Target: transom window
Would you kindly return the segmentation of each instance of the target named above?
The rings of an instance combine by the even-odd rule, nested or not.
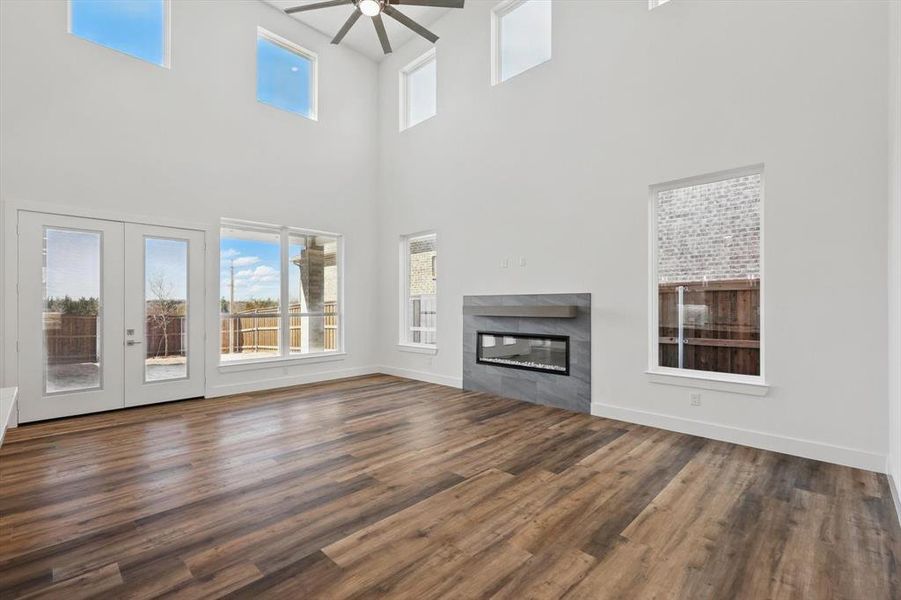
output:
[[[689,374],[693,372],[717,373],[719,379],[756,382],[763,377],[762,293],[762,167],[754,167],[651,187],[652,258],[651,371]]]
[[[317,120],[317,81],[318,59],[316,54],[262,28],[257,29],[257,97],[258,101],[280,109],[298,114],[313,120]]]
[[[437,114],[437,65],[435,48],[427,52],[400,71],[400,130],[411,127]]]
[[[271,227],[237,222],[224,222],[220,232],[220,313],[221,329],[220,360],[225,363],[338,352],[342,350],[341,313],[341,236],[292,228]]]
[[[169,51],[168,47],[170,4],[169,0],[69,0],[68,27],[70,33],[87,40],[160,66],[169,66]]]
[[[500,83],[551,59],[552,47],[552,0],[506,0],[492,10],[492,85]]]
[[[437,236],[434,232],[403,236],[401,243],[401,277],[402,287],[400,344],[435,348],[437,343]]]

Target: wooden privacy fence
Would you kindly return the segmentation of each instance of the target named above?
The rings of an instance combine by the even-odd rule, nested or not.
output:
[[[748,375],[760,375],[760,309],[759,280],[743,279],[711,282],[685,282],[659,285],[659,360],[661,366],[679,368],[679,287],[683,288],[682,297],[683,332],[682,337],[683,368]]]
[[[185,317],[171,317],[167,324],[164,331],[159,322],[155,321],[152,317],[148,317],[145,329],[145,345],[147,357],[181,356],[185,353],[187,343],[185,338],[187,321]]]
[[[97,317],[80,315],[64,314],[56,312],[45,312],[43,319],[48,364],[67,364],[91,362],[97,362]]]
[[[44,330],[48,364],[65,364],[97,362],[98,339],[97,316],[87,315],[78,315],[49,312],[44,314]],[[182,354],[185,345],[184,334],[186,322],[185,317],[172,317],[167,325],[165,334],[159,324],[152,317],[148,317],[145,328],[145,350],[148,357],[176,356]],[[168,338],[168,350],[164,338]]]
[[[278,350],[278,337],[280,316],[277,309],[273,308],[221,316],[220,351],[224,353],[261,352],[274,352]],[[303,317],[292,313],[300,313],[300,306],[293,306],[289,308],[290,350],[297,352],[301,350],[302,330],[302,323],[304,319],[312,320],[323,319],[323,331],[322,350],[337,350],[337,308],[334,302],[324,303],[323,312],[326,314],[322,317]]]
[[[48,364],[68,364],[90,362],[97,362],[98,335],[97,317],[49,312],[44,314],[44,326]],[[279,318],[276,308],[261,311],[222,316],[221,339],[222,352],[229,352],[229,334],[234,335],[234,352],[278,351]],[[171,317],[164,330],[157,321],[148,316],[145,326],[144,344],[147,358],[184,355],[187,343],[185,338],[187,322],[186,317]],[[290,346],[292,351],[301,351],[302,319],[322,319],[324,323],[322,346],[323,350],[337,350],[337,319],[336,306],[333,302],[324,304],[325,317],[305,317],[290,315]],[[292,306],[289,313],[300,313],[299,306]]]

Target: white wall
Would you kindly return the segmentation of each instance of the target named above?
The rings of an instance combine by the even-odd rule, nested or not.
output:
[[[367,298],[377,281],[370,249],[375,244],[374,169],[367,165],[377,146],[377,129],[370,114],[376,99],[376,63],[351,51],[328,44],[328,39],[258,0],[219,2],[172,2],[172,69],[160,68],[67,34],[65,1],[3,0],[0,4],[0,197],[6,203],[49,203],[76,213],[140,216],[209,226],[207,268],[208,328],[215,332],[218,309],[217,221],[221,216],[340,232],[346,235],[346,343],[349,356],[344,361],[225,374],[216,369],[216,335],[208,336],[207,392],[212,395],[303,381],[316,377],[367,371],[372,364],[374,308]],[[256,27],[260,25],[320,54],[319,122],[312,121],[256,102]],[[15,383],[15,353],[8,348],[15,338],[14,293],[5,289],[5,382]],[[3,232],[7,252],[16,250],[9,222]]]
[[[554,1],[554,59],[494,88],[489,83],[489,2],[473,2],[438,21],[439,115],[401,134],[397,130],[397,70],[429,47],[419,39],[399,49],[379,67],[259,2],[173,2],[173,69],[157,68],[66,34],[65,3],[6,0],[0,3],[0,196],[4,203],[46,203],[72,210],[201,223],[213,234],[220,215],[343,232],[347,240],[347,360],[228,374],[218,372],[212,351],[207,371],[209,395],[366,371],[379,361],[385,370],[455,384],[461,376],[461,300],[464,293],[587,292],[593,293],[593,408],[598,413],[879,470],[889,452],[886,313],[889,305],[888,169],[887,2],[671,2],[649,13],[645,2]],[[766,331],[768,396],[760,397],[704,390],[701,407],[690,407],[686,388],[650,383],[647,377],[647,186],[654,183],[757,163],[766,163]],[[400,234],[431,229],[440,232],[439,353],[434,356],[397,352],[397,241]],[[259,24],[321,54],[320,122],[315,123],[255,102],[255,27]],[[15,312],[8,277],[3,295],[4,383],[15,383]],[[218,260],[213,243],[208,262],[209,311],[216,311]],[[16,248],[8,221],[2,228],[5,252]],[[499,268],[501,258],[526,258],[526,267]],[[367,163],[378,150],[379,171]]]
[[[890,212],[889,305],[889,399],[890,459],[889,470],[894,487],[896,506],[901,518],[901,2],[892,2],[890,14],[890,56],[889,71],[890,148],[889,157],[890,173],[889,194]]]
[[[496,87],[489,85],[490,2],[473,2],[437,21],[438,116],[404,132],[397,132],[397,70],[429,47],[419,39],[399,49],[380,66],[381,155],[380,248],[382,326],[378,349],[389,371],[459,384],[461,373],[461,297],[468,293],[592,292],[593,296],[593,409],[597,413],[883,471],[888,450],[886,325],[887,294],[887,2],[701,2],[677,0],[649,12],[645,1],[597,2],[554,0],[552,60]],[[690,407],[687,388],[650,383],[646,374],[648,318],[647,192],[649,184],[763,162],[766,166],[765,203],[766,370],[771,388],[765,398],[704,390],[701,407]],[[397,237],[404,233],[428,229],[439,232],[439,353],[434,357],[397,351]],[[504,258],[526,258],[526,267],[499,268]]]

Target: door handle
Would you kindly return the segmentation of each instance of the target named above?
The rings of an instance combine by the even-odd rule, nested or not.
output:
[[[126,343],[126,345],[131,346],[138,345],[136,344],[141,344],[142,342],[138,340],[127,340]]]

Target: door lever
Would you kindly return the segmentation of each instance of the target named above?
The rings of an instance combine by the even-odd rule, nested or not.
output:
[[[131,346],[138,345],[136,344],[141,344],[142,342],[138,340],[127,340],[126,343],[126,345]]]

